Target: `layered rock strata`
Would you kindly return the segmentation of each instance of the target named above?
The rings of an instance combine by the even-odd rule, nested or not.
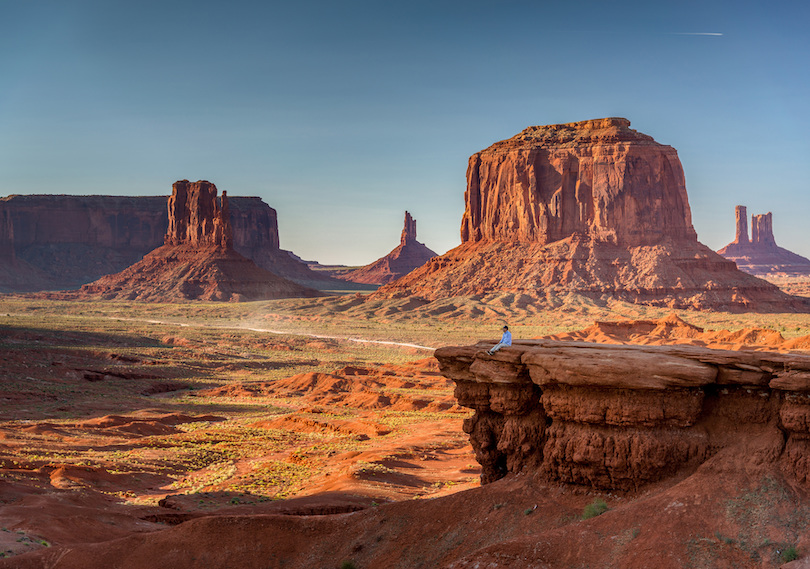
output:
[[[169,222],[165,196],[120,196],[14,195],[0,199],[0,216],[8,231],[5,242],[17,259],[35,268],[39,278],[25,280],[18,277],[14,283],[2,281],[9,290],[26,291],[47,288],[75,288],[109,274],[120,271],[142,259],[148,252],[163,245]],[[278,275],[315,286],[334,287],[341,282],[315,273],[280,247],[276,210],[257,197],[228,197],[234,250],[255,261],[261,267]]]
[[[233,249],[233,232],[230,220],[228,200],[225,191],[218,200],[216,187],[208,181],[189,182],[184,180],[174,183],[172,195],[168,201],[168,230],[164,238],[165,244],[146,255],[141,261],[116,274],[106,276],[82,286],[79,295],[102,298],[167,302],[180,300],[243,301],[320,295],[317,291],[299,285],[263,269]]]
[[[805,302],[781,293],[777,287],[740,271],[731,263],[699,242],[692,224],[683,171],[675,150],[629,128],[629,121],[620,117],[557,125],[531,127],[470,157],[461,232],[461,245],[373,294],[372,299],[414,297],[430,301],[457,296],[478,296],[499,292],[525,296],[538,305],[558,305],[566,296],[579,295],[605,303],[616,300],[676,308],[739,310],[807,310]]]
[[[810,260],[777,245],[773,233],[772,213],[752,215],[751,238],[748,237],[747,210],[746,206],[738,205],[735,209],[735,239],[730,243],[718,251],[721,256],[735,262],[738,268],[748,273],[763,276],[771,275],[786,276],[797,276],[801,277],[810,275]]]
[[[407,274],[438,255],[416,239],[416,222],[406,210],[404,224],[400,244],[387,255],[370,264],[353,271],[343,274],[340,278],[358,283],[377,284],[386,284]]]
[[[540,471],[551,480],[603,489],[635,489],[677,473],[695,468],[723,448],[742,442],[750,446],[750,461],[777,461],[784,473],[805,485],[810,484],[810,360],[810,356],[764,352],[715,350],[691,346],[635,346],[537,340],[519,341],[491,356],[484,351],[493,343],[441,348],[435,352],[442,374],[455,382],[457,402],[476,411],[464,424],[482,469],[482,482],[487,483],[524,470]]]

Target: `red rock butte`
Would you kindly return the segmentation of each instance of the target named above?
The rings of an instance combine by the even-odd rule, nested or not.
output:
[[[401,277],[438,255],[435,252],[416,240],[416,221],[406,210],[403,230],[401,234],[400,244],[387,255],[370,264],[345,274],[339,278],[359,283],[378,284],[385,284]]]
[[[573,294],[604,303],[613,300],[676,308],[777,311],[808,310],[804,301],[780,292],[777,287],[738,270],[734,265],[699,242],[692,223],[683,170],[675,149],[629,128],[631,122],[623,118],[607,118],[557,125],[529,127],[510,139],[498,142],[469,158],[464,212],[461,224],[461,245],[402,278],[379,289],[371,298],[420,298],[429,303],[443,298],[497,294],[512,294],[516,302],[555,306]]]
[[[804,257],[778,246],[773,235],[773,226],[772,213],[752,215],[751,238],[748,237],[747,210],[746,206],[738,205],[735,209],[735,240],[718,251],[720,255],[736,263],[739,269],[754,275],[810,276],[810,260]]]
[[[164,245],[147,254],[141,261],[116,274],[106,276],[83,286],[78,293],[65,292],[66,297],[73,294],[108,299],[117,299],[168,302],[180,300],[239,301],[321,295],[316,291],[299,285],[263,269],[232,249],[233,235],[226,192],[218,200],[216,185],[206,181],[190,182],[183,180],[175,183],[168,204],[169,223]]]

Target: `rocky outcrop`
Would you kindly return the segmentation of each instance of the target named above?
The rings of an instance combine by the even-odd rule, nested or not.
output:
[[[217,188],[209,182],[201,181],[193,183],[184,180],[173,184],[173,194],[168,201],[168,230],[165,236],[165,244],[146,255],[141,261],[116,274],[106,276],[83,286],[78,294],[86,297],[167,302],[179,300],[241,301],[320,295],[317,291],[299,285],[263,269],[234,250],[227,195],[223,192],[221,199],[217,199]]]
[[[748,273],[763,276],[771,275],[788,276],[810,276],[810,260],[781,247],[776,244],[773,234],[772,213],[752,215],[751,236],[749,241],[747,226],[747,207],[738,204],[735,209],[736,224],[735,239],[717,252],[724,257],[735,262],[738,268]]]
[[[810,484],[810,378],[810,356],[749,351],[741,352],[685,346],[625,346],[545,340],[519,341],[490,357],[484,350],[493,343],[441,348],[435,352],[442,374],[455,381],[457,402],[476,411],[464,424],[482,468],[482,482],[487,483],[514,472],[538,471],[551,480],[601,489],[635,489],[674,474],[695,468],[723,449],[748,439],[751,462],[778,461],[783,472],[803,485]]]
[[[675,150],[629,128],[627,119],[612,118],[529,128],[470,157],[464,213],[461,225],[461,245],[400,279],[381,288],[371,299],[417,298],[430,302],[451,297],[508,293],[539,306],[555,306],[578,295],[604,304],[614,300],[675,308],[778,311],[809,310],[806,302],[780,292],[776,286],[739,271],[734,265],[699,242],[693,228],[682,168]]]
[[[530,127],[513,137],[495,144],[471,157],[468,164],[464,212],[461,228],[462,242],[477,241],[531,242],[545,244],[580,234],[626,246],[650,245],[668,238],[675,240],[695,240],[682,167],[674,148],[656,143],[653,138],[630,129],[630,121],[622,118],[607,118],[566,124]]]
[[[106,275],[120,271],[142,259],[144,255],[163,244],[168,229],[167,196],[150,196],[130,197],[122,196],[14,195],[0,199],[0,217],[5,216],[14,229],[12,246],[16,258],[29,264],[40,277],[34,279],[18,280],[7,290],[24,291],[61,288],[76,288]],[[277,212],[258,197],[228,197],[234,250],[255,261],[261,267],[278,275],[316,287],[333,288],[341,282],[319,275],[279,247]]]
[[[386,284],[407,274],[438,255],[416,239],[416,220],[406,211],[403,231],[402,231],[400,244],[387,255],[368,265],[356,270],[340,275],[340,278],[358,283],[377,284]]]
[[[221,199],[217,200],[217,189],[215,185],[206,181],[191,183],[186,179],[173,184],[173,191],[168,203],[168,230],[164,239],[165,245],[187,245],[198,247],[212,246],[223,249],[233,248],[233,237],[226,191],[222,193]]]

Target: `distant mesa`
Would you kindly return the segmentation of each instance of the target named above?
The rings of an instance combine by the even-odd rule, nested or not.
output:
[[[305,297],[320,296],[319,292],[299,285],[263,269],[233,249],[233,231],[230,219],[228,198],[224,191],[218,200],[216,185],[206,181],[190,182],[183,180],[175,183],[168,204],[168,230],[164,237],[165,244],[146,255],[143,259],[121,272],[103,277],[92,283],[84,285],[77,294],[86,297],[163,302],[182,300],[243,301],[293,297]]]
[[[404,224],[400,244],[387,255],[370,264],[339,276],[339,278],[359,283],[374,284],[385,284],[395,280],[407,274],[421,266],[432,258],[438,256],[435,252],[416,240],[416,222],[406,210]]]
[[[11,195],[0,199],[0,251],[5,251],[0,267],[0,292],[19,292],[74,289],[106,275],[118,272],[141,260],[146,254],[163,244],[169,223],[167,204],[168,196],[58,195]],[[257,197],[228,197],[234,249],[266,270],[309,287],[327,289],[355,287],[368,289],[368,285],[352,285],[309,269],[306,264],[280,247],[276,210]],[[10,258],[15,259],[14,270],[3,270],[10,267]]]
[[[608,118],[564,124],[530,127],[473,155],[469,160],[460,246],[434,259],[402,278],[380,288],[370,299],[421,299],[427,303],[453,297],[475,297],[480,300],[491,294],[510,294],[521,305],[557,306],[573,295],[604,304],[613,300],[675,308],[772,311],[807,310],[806,301],[782,293],[777,287],[738,270],[735,265],[699,242],[692,223],[683,170],[675,149],[629,128],[631,122],[623,118]]]
[[[810,276],[810,260],[777,245],[773,235],[772,213],[752,215],[751,224],[751,238],[749,239],[747,220],[747,207],[738,204],[735,209],[736,223],[735,240],[718,251],[720,255],[736,263],[739,269],[748,273],[760,276]]]
[[[53,283],[48,275],[23,260],[18,258],[15,252],[13,224],[9,212],[0,208],[0,292],[10,291],[16,288],[46,288]]]

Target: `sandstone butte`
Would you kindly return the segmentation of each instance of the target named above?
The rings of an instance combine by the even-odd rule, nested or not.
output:
[[[80,296],[161,302],[180,300],[240,301],[320,295],[317,291],[299,285],[263,269],[233,249],[233,233],[226,191],[218,200],[216,185],[206,181],[190,182],[183,180],[174,183],[172,194],[168,201],[168,230],[164,237],[165,244],[149,253],[140,261],[118,273],[106,276],[83,286],[76,294]],[[72,293],[68,291],[62,295],[69,298]]]
[[[400,244],[387,255],[370,264],[353,271],[343,274],[339,278],[359,283],[376,284],[385,284],[402,277],[438,255],[416,239],[416,222],[406,210],[403,230],[401,234]]]
[[[443,298],[508,293],[525,302],[555,307],[568,295],[579,295],[603,303],[615,300],[664,307],[727,310],[788,311],[807,310],[806,301],[784,294],[773,285],[738,270],[735,265],[699,242],[692,224],[683,170],[675,149],[629,128],[630,122],[623,118],[609,118],[564,124],[530,127],[473,155],[469,160],[460,246],[432,260],[406,276],[379,289],[371,298],[412,298],[431,302]]]
[[[0,250],[7,252],[0,260],[0,292],[14,292],[78,288],[103,276],[121,271],[140,260],[152,250],[163,245],[169,222],[166,204],[168,196],[131,196],[14,195],[0,198]],[[345,283],[316,273],[280,247],[276,210],[257,197],[228,196],[234,249],[265,269],[306,286],[326,288],[347,287]],[[16,262],[11,266],[11,254]]]
[[[738,204],[735,209],[735,240],[718,251],[720,255],[736,263],[738,268],[748,273],[760,276],[775,275],[781,276],[802,277],[810,275],[810,260],[777,245],[773,235],[772,213],[752,215],[751,224],[751,236],[749,240],[747,220],[747,207]]]

